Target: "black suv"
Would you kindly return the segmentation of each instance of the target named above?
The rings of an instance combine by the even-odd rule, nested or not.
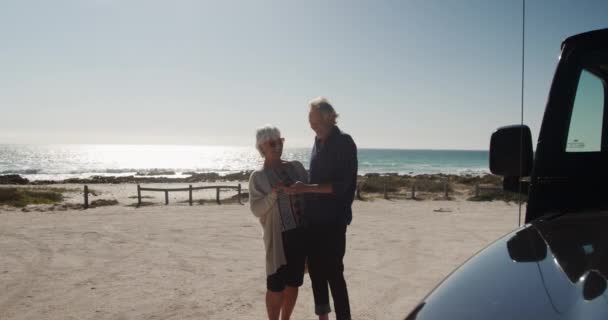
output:
[[[562,44],[560,57],[550,91],[535,153],[533,153],[530,129],[523,124],[499,128],[492,136],[490,148],[490,168],[493,173],[504,176],[504,189],[511,191],[527,193],[528,201],[524,226],[496,241],[471,258],[447,277],[407,316],[405,320],[455,319],[608,319],[608,294],[606,290],[608,274],[608,100],[608,28],[568,37]]]

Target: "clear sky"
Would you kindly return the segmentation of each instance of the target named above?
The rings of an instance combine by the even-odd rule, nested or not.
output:
[[[307,123],[307,101],[319,95],[327,96],[340,114],[339,125],[353,136],[360,147],[443,149],[487,149],[491,132],[499,126],[520,122],[521,1],[502,0],[328,1],[228,1],[78,0],[1,0],[0,5],[0,143],[159,143],[221,145],[253,145],[255,128],[269,122],[281,128],[289,146],[310,146],[313,135]],[[561,41],[571,34],[608,27],[608,1],[527,0],[525,122],[530,125],[536,140]]]

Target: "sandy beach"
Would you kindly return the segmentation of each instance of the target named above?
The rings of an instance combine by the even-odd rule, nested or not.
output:
[[[120,204],[84,210],[57,207],[29,206],[26,210],[0,207],[0,319],[265,319],[264,295],[265,289],[264,256],[261,228],[246,204],[186,204],[187,192],[170,199],[168,207],[163,204],[164,193],[150,194],[151,205],[135,208],[136,185],[127,184],[89,186],[98,193],[90,199],[116,199]],[[445,276],[469,257],[495,239],[516,227],[518,206],[501,201],[473,202],[457,197],[453,200],[394,200],[374,199],[354,202],[354,220],[347,233],[346,274],[354,319],[401,319]],[[292,319],[315,319],[309,280],[305,279]],[[75,191],[66,201],[75,204],[80,203],[82,195]],[[60,186],[76,190],[83,186]]]

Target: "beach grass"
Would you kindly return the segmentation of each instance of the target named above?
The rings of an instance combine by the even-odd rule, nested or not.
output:
[[[117,200],[113,199],[99,199],[92,201],[89,206],[92,208],[105,206],[109,206],[118,205],[119,203]]]
[[[471,201],[479,201],[481,202],[486,201],[490,201],[501,200],[507,202],[519,202],[521,197],[522,202],[527,202],[527,195],[521,195],[521,196],[517,193],[506,191],[491,191],[487,192],[479,194],[481,195],[471,197],[466,200]]]
[[[32,190],[36,190],[47,191],[63,193],[74,193],[81,192],[84,190],[80,188],[55,187],[34,187],[30,189]],[[89,188],[89,192],[93,193],[95,191]]]
[[[62,201],[64,199],[62,192],[52,188],[45,189],[41,188],[0,188],[0,205],[7,205],[17,207],[24,207],[30,204],[54,204]]]
[[[216,200],[217,199],[198,199],[200,200],[196,200],[192,201],[201,205],[216,205],[218,204]],[[233,204],[237,204],[239,203],[237,199],[227,198],[225,199],[220,199],[220,205]],[[189,201],[185,201],[186,204]]]
[[[145,195],[140,197],[143,199],[152,199],[155,197],[151,196],[147,196]],[[138,196],[130,196],[127,198],[132,199],[138,199]]]
[[[142,201],[139,207],[149,206],[153,206],[159,204],[160,204],[160,202],[158,203],[146,201]],[[136,202],[134,203],[132,203],[125,206],[128,207],[132,207],[136,208],[138,207],[138,203]]]

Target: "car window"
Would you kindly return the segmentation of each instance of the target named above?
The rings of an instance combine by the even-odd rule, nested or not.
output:
[[[569,128],[566,148],[566,152],[597,152],[601,151],[602,130],[604,116],[604,85],[601,79],[587,70],[583,70],[581,74],[577,89]]]

